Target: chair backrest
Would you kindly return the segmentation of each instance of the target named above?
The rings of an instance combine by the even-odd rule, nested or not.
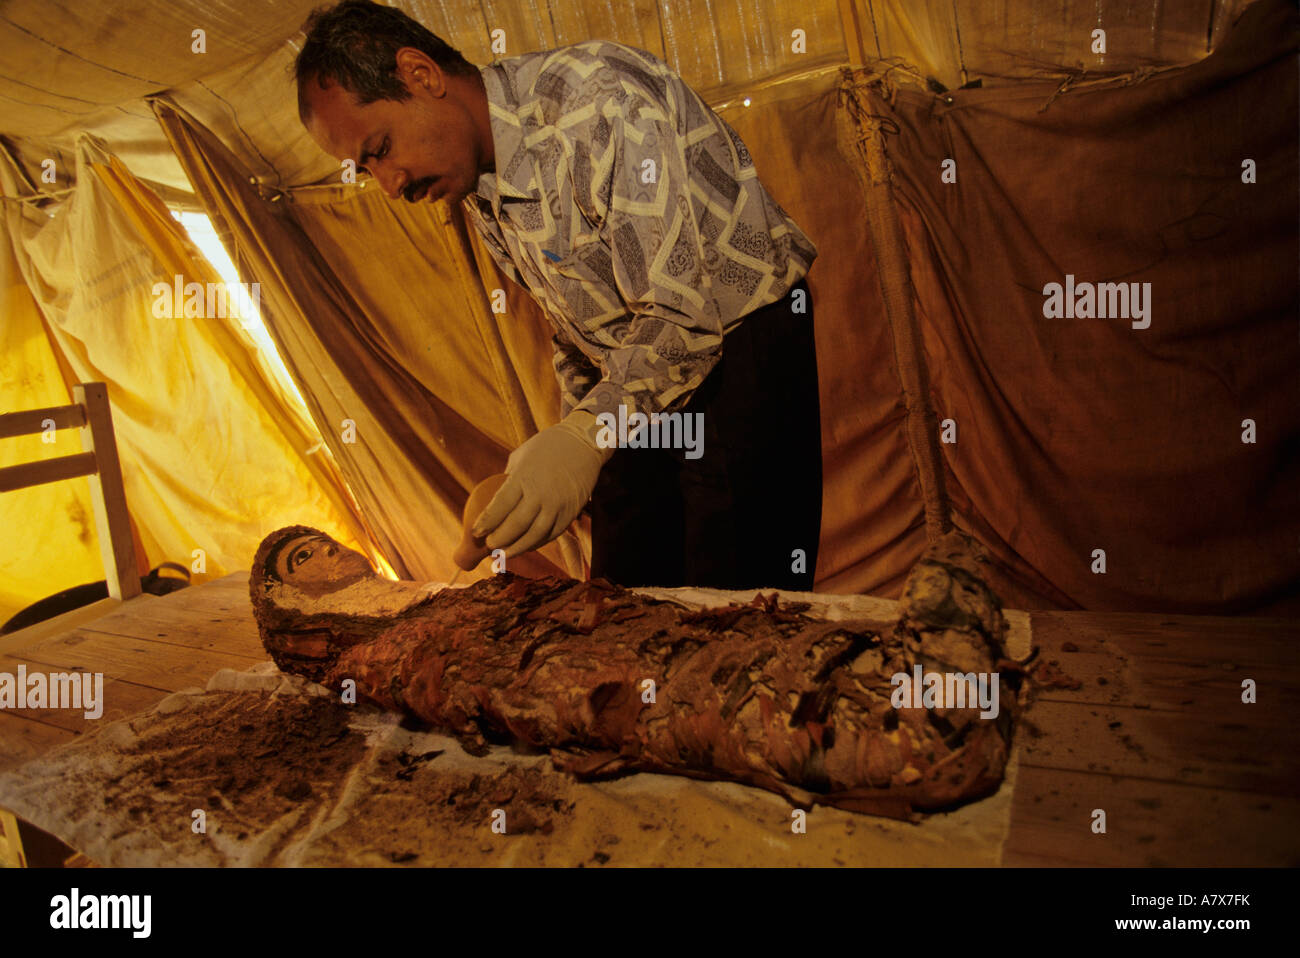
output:
[[[0,415],[0,438],[41,433],[52,429],[79,428],[83,453],[0,468],[0,493],[70,478],[89,476],[98,536],[110,596],[121,601],[141,594],[141,582],[131,533],[106,384],[95,382],[76,385],[74,389],[75,404]]]

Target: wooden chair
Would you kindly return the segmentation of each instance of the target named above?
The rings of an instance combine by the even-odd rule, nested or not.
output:
[[[122,601],[141,594],[141,582],[129,522],[122,478],[106,385],[97,381],[74,386],[75,404],[0,415],[0,438],[42,433],[49,429],[80,428],[83,453],[0,468],[0,493],[70,478],[89,476],[98,537],[110,598]]]

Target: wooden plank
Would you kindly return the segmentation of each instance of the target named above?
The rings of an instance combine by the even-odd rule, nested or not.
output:
[[[250,660],[248,664],[270,658],[263,647],[251,610],[239,616],[229,613],[214,615],[199,608],[187,609],[183,604],[159,602],[131,615],[117,615],[97,620],[81,631],[129,638],[148,639],[159,643],[237,655]],[[31,649],[42,643],[27,646]]]
[[[193,648],[142,638],[103,634],[89,630],[78,629],[21,650],[21,659],[58,670],[79,669],[102,672],[107,676],[162,690],[173,691],[189,687],[204,687],[211,676],[222,667],[245,671],[253,661],[248,657]]]
[[[89,623],[118,609],[124,604],[118,600],[108,597],[0,637],[0,654],[15,651],[26,645]],[[136,602],[156,597],[143,595],[131,601]]]
[[[1256,791],[1273,795],[1294,795],[1300,787],[1300,746],[1294,721],[1289,726],[1276,719],[1266,721],[1261,717],[1272,711],[1281,716],[1281,708],[1241,704],[1238,698],[1230,698],[1218,708],[1201,715],[1114,706],[1093,707],[1054,702],[1038,702],[1028,711],[1026,718],[1042,734],[1034,736],[1026,725],[1021,725],[1022,766],[1072,771],[1087,771],[1186,784]]]
[[[0,438],[5,438],[42,433],[48,429],[79,428],[85,424],[85,412],[82,406],[74,404],[0,414]]]
[[[240,572],[181,589],[164,596],[148,596],[151,610],[195,610],[215,616],[224,615],[254,621],[247,589],[247,572]],[[122,618],[128,619],[141,609],[134,604],[120,608],[122,615],[107,621],[115,622]]]
[[[1286,712],[1300,708],[1300,684],[1293,678],[1294,670],[1284,667],[1237,665],[1230,669],[1219,665],[1176,658],[1132,658],[1122,661],[1111,655],[1064,652],[1052,659],[1062,672],[1081,683],[1080,689],[1044,688],[1035,691],[1036,701],[1096,706],[1123,706],[1177,712],[1199,716],[1210,714],[1231,702],[1239,702],[1243,693],[1242,680],[1249,678],[1255,680],[1258,703],[1277,707],[1262,710],[1256,718],[1261,726],[1272,727],[1289,723]]]
[[[251,611],[251,601],[249,595],[249,573],[246,569],[228,574],[220,578],[201,583],[204,598],[216,602],[242,601],[244,608]],[[193,587],[199,589],[200,585]]]
[[[100,707],[102,714],[96,719],[87,718],[83,708],[6,709],[7,714],[59,727],[74,732],[89,731],[102,724],[147,710],[167,695],[167,691],[105,676]],[[84,675],[82,680],[100,670],[56,668],[19,657],[0,655],[0,671],[17,677],[19,664],[25,666],[28,675],[38,671],[43,673],[76,671]]]
[[[1297,668],[1296,623],[1289,620],[1103,613],[1033,613],[1032,626],[1040,660],[1052,662],[1082,685],[1079,689],[1042,689],[1026,717],[1043,735],[1021,739],[1027,767],[1080,772],[1111,772],[1148,780],[1257,791],[1271,795],[1294,795],[1300,783],[1300,735],[1293,717],[1300,706],[1300,676]],[[1242,704],[1242,679],[1255,679],[1259,704]]]
[[[837,2],[849,65],[856,68],[863,64],[866,53],[866,44],[858,4],[861,0],[837,0]],[[873,46],[872,53],[874,57],[875,50]]]
[[[18,819],[11,813],[0,807],[0,868],[20,868],[29,867],[24,851],[20,833]]]
[[[184,595],[186,604],[191,607],[213,615],[235,616],[253,621],[253,616],[247,581],[248,572],[240,572],[231,574],[220,579],[208,581],[174,594],[178,598]]]
[[[246,599],[248,595],[248,588],[249,570],[237,570],[219,578],[211,579],[195,585],[196,589],[201,587],[206,593],[228,592],[232,594],[241,592]]]
[[[246,590],[246,573],[237,573],[224,579],[181,590],[164,597],[143,594],[124,604],[111,599],[103,600],[113,611],[95,617],[82,628],[76,618],[77,610],[0,639],[0,652],[18,655],[72,631],[148,639],[172,645],[204,649],[246,657],[252,661],[263,661],[269,657],[262,645]],[[238,580],[241,576],[245,579],[241,589]],[[230,577],[234,582],[223,585]]]
[[[1264,729],[1287,726],[1286,712],[1300,706],[1300,631],[1291,620],[1139,615],[1124,613],[1033,613],[1034,639],[1040,650],[1037,661],[1049,662],[1080,683],[1080,689],[1038,689],[1038,700],[1107,706],[1125,706],[1180,712],[1199,717],[1216,713],[1228,703],[1241,701],[1243,679],[1254,679],[1259,703],[1280,707],[1255,714],[1255,724]]]
[[[89,479],[100,547],[110,596],[122,600],[129,599],[141,593],[140,578],[131,530],[107,390],[105,383],[85,383],[74,386],[74,398],[85,407],[87,421],[80,431],[83,447],[93,454],[98,463],[98,472]]]
[[[0,771],[4,771],[22,764],[77,736],[74,732],[41,722],[24,719],[6,710],[0,710]]]
[[[64,867],[63,862],[75,853],[66,843],[45,831],[19,818],[19,828],[24,849],[28,862],[28,867],[41,868],[55,868]]]
[[[253,615],[246,582],[240,587],[232,587],[224,584],[229,576],[222,579],[196,585],[173,592],[166,596],[158,597],[154,606],[165,610],[176,609],[197,611],[206,615],[245,618],[252,620]]]
[[[246,594],[250,572],[246,569],[231,572],[219,578],[209,580],[201,584],[205,590],[215,590],[224,589],[237,590],[242,589]]]
[[[1300,864],[1300,800],[1292,796],[1277,796],[1077,772],[1053,771],[1020,766],[1011,813],[1012,824],[1004,848],[1002,865],[1014,867],[1035,866],[1295,866]],[[1092,833],[1093,810],[1100,808],[1106,812],[1106,834]]]
[[[1261,661],[1297,664],[1296,644],[1300,637],[1300,621],[1289,619],[1120,613],[1032,612],[1031,623],[1035,641],[1054,655],[1065,642],[1072,642],[1083,652],[1114,652],[1116,642],[1122,643],[1125,654],[1169,655],[1176,654],[1209,662],[1232,662],[1242,655],[1258,655]]]
[[[98,467],[94,453],[84,452],[76,454],[52,458],[0,468],[0,493],[11,491],[82,476],[93,475]]]

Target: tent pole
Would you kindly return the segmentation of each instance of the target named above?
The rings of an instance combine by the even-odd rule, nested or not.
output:
[[[929,378],[923,352],[901,226],[890,186],[891,168],[884,147],[883,118],[872,114],[868,97],[881,78],[874,70],[854,70],[843,69],[836,118],[838,148],[857,172],[866,202],[868,226],[877,261],[885,310],[893,336],[896,363],[904,391],[907,436],[922,493],[928,541],[932,542],[952,528],[950,505],[945,488],[937,431],[937,418],[930,403]]]

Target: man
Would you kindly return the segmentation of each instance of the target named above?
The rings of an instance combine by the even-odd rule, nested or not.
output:
[[[803,280],[817,249],[763,187],[739,136],[663,63],[644,51],[600,40],[475,66],[403,12],[362,0],[351,0],[312,15],[296,66],[300,117],[323,150],[370,172],[390,198],[461,203],[504,273],[530,291],[554,326],[555,366],[562,393],[562,421],[528,439],[508,457],[507,480],[473,526],[509,558],[558,537],[591,499],[592,573],[623,585],[812,588],[820,520],[820,440],[811,296]],[[668,449],[625,427],[656,415],[654,440],[668,434]]]

